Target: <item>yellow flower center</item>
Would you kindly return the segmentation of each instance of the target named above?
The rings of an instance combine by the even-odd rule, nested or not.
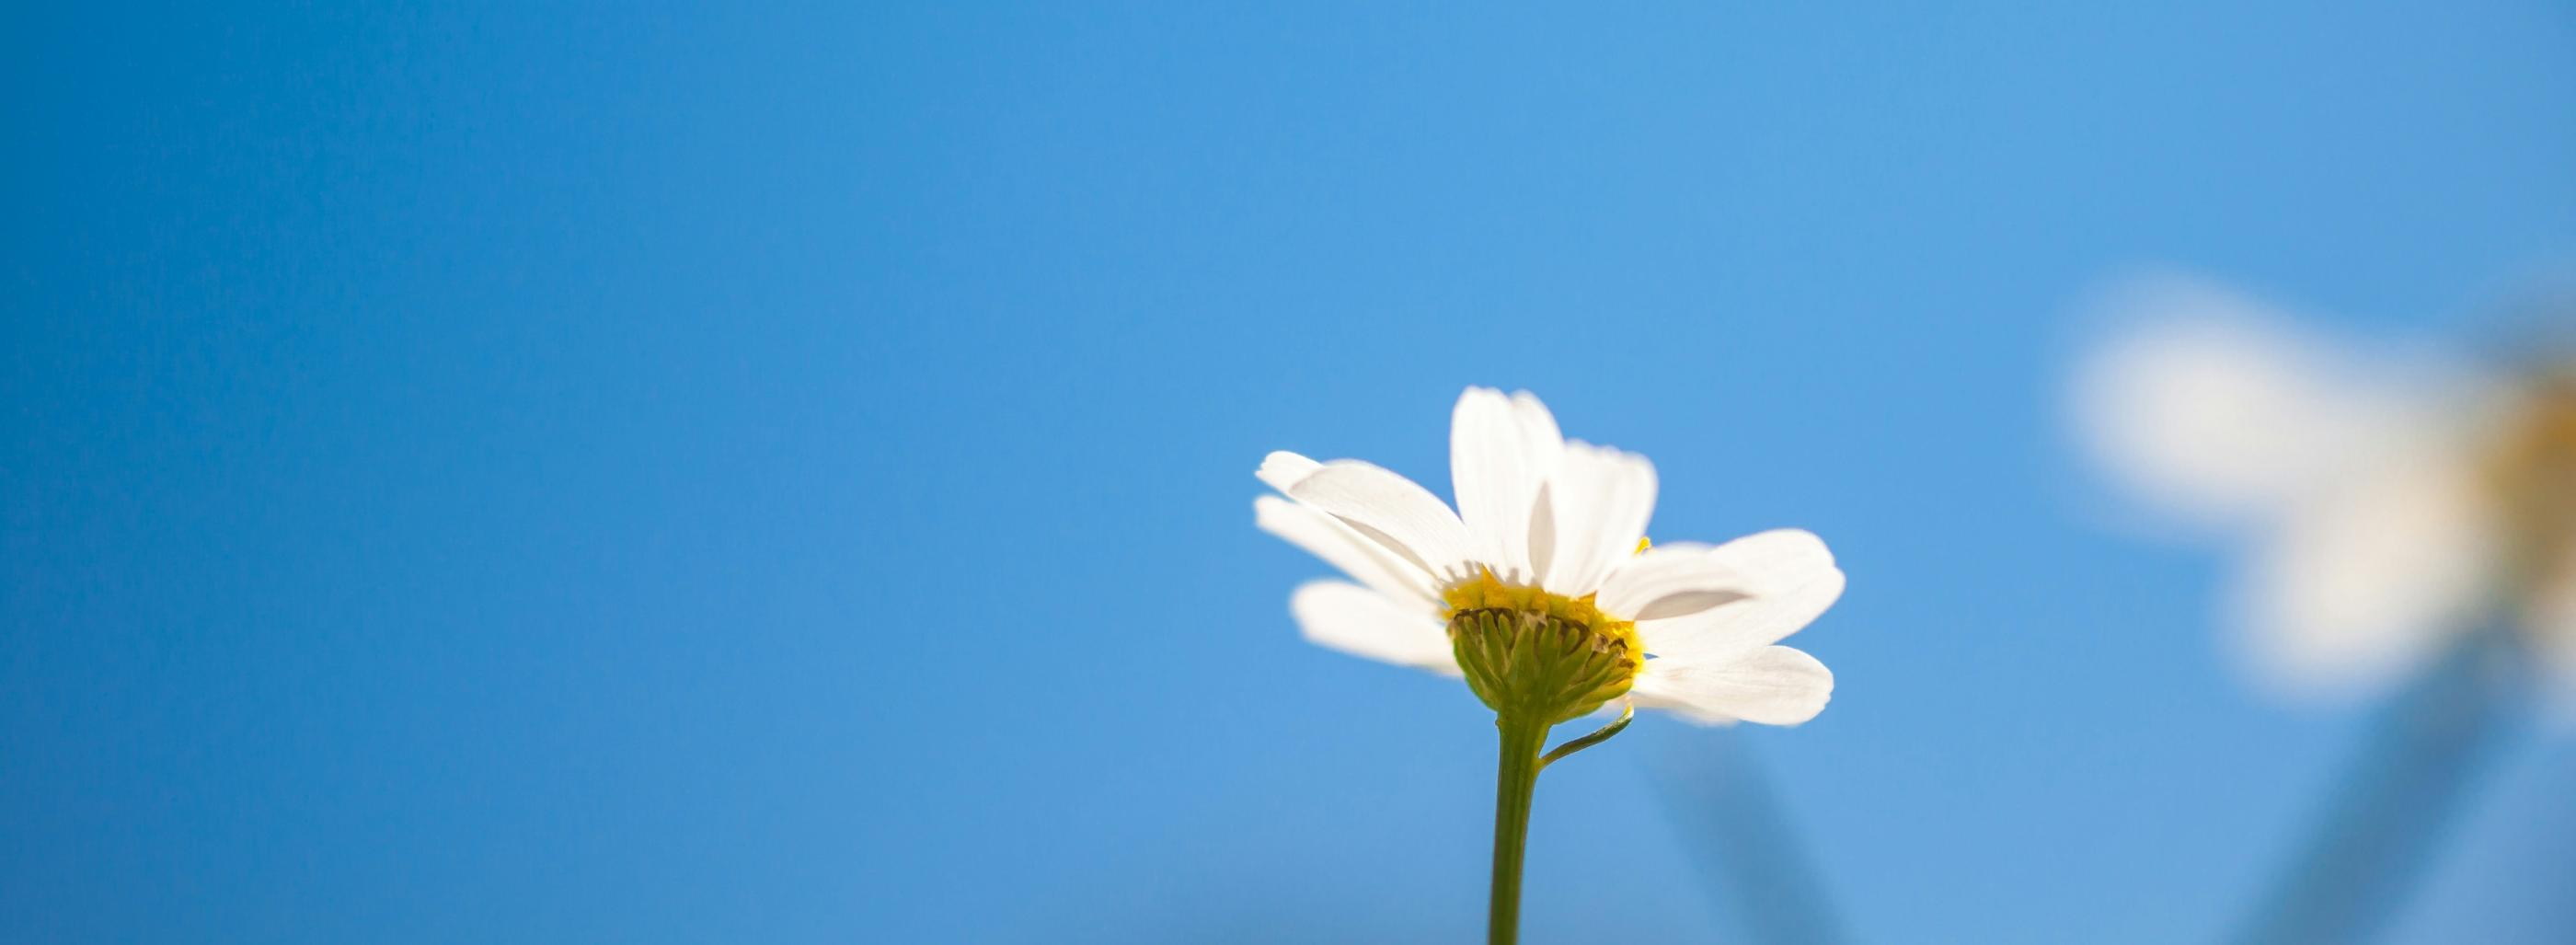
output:
[[[2576,368],[2546,378],[2531,389],[2526,408],[2513,417],[2497,440],[2486,473],[2518,569],[2525,580],[2543,580],[2566,569],[2570,553],[2576,553]]]
[[[1551,617],[1625,643],[1632,651],[1641,652],[1633,621],[1618,620],[1599,610],[1595,604],[1596,595],[1571,598],[1536,587],[1513,586],[1497,579],[1490,570],[1484,570],[1477,578],[1457,584],[1443,591],[1442,598],[1447,607],[1444,618],[1454,619],[1459,612],[1475,610],[1507,610]]]

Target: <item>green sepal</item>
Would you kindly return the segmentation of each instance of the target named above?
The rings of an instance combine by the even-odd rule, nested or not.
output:
[[[1501,717],[1536,719],[1549,727],[1587,715],[1628,692],[1642,658],[1624,639],[1596,632],[1584,624],[1545,613],[1508,609],[1476,609],[1456,612],[1447,626],[1455,657],[1472,691]]]

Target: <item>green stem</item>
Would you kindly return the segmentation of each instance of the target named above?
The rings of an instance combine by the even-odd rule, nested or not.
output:
[[[1523,867],[1527,831],[1537,777],[1542,764],[1539,755],[1551,726],[1535,719],[1520,719],[1505,715],[1496,719],[1500,737],[1493,865],[1489,918],[1489,945],[1513,945],[1517,938]]]

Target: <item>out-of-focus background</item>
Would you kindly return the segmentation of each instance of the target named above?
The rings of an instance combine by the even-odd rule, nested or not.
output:
[[[2576,14],[2560,3],[2228,3],[1919,9],[1686,4],[1540,9],[1444,4],[640,8],[612,4],[262,9],[21,6],[0,17],[10,150],[0,302],[0,939],[29,942],[1450,941],[1481,934],[1491,797],[1491,718],[1457,683],[1331,654],[1297,638],[1286,594],[1327,568],[1251,527],[1252,469],[1267,449],[1370,458],[1445,491],[1448,405],[1468,383],[1538,390],[1574,436],[1646,452],[1662,471],[1658,539],[1809,527],[1837,548],[1851,591],[1796,642],[1837,671],[1835,703],[1804,728],[1710,733],[1659,717],[1549,773],[1537,800],[1526,914],[1529,941],[1744,939],[1695,836],[1654,779],[1721,747],[1757,766],[1858,941],[2193,942],[2225,933],[2287,856],[2370,718],[2369,704],[2287,705],[2249,684],[2217,627],[2230,557],[2208,546],[2138,541],[2067,430],[2065,389],[2102,284],[2173,267],[2262,292],[2336,335],[2509,347],[2514,297],[2576,255]],[[2402,942],[2559,942],[2576,923],[2576,751],[2535,721],[2507,743],[2393,931]]]

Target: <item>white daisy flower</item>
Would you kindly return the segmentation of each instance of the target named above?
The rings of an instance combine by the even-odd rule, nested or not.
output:
[[[1357,581],[1321,580],[1296,589],[1291,609],[1309,641],[1356,655],[1462,677],[1499,714],[1521,705],[1558,723],[1625,700],[1705,724],[1745,721],[1792,726],[1814,717],[1829,700],[1833,676],[1817,659],[1777,642],[1811,623],[1839,597],[1845,580],[1822,541],[1802,530],[1769,531],[1715,546],[1681,543],[1648,546],[1644,536],[1656,495],[1656,472],[1643,456],[1562,438],[1552,415],[1534,395],[1470,387],[1453,411],[1452,468],[1456,513],[1428,490],[1387,469],[1356,460],[1315,461],[1286,451],[1269,454],[1256,475],[1283,495],[1256,499],[1258,526],[1320,557]]]
[[[2301,691],[2370,689],[2419,668],[2465,633],[2502,621],[2521,629],[2524,641],[2572,684],[2576,679],[2576,416],[2576,364],[2525,374],[2477,371],[2418,353],[2367,350],[2310,337],[2262,304],[2205,284],[2166,278],[2132,286],[2116,297],[2114,316],[2127,325],[2078,373],[2078,421],[2107,468],[2156,505],[2242,538],[2252,549],[2235,594],[2239,637],[2266,678]]]

